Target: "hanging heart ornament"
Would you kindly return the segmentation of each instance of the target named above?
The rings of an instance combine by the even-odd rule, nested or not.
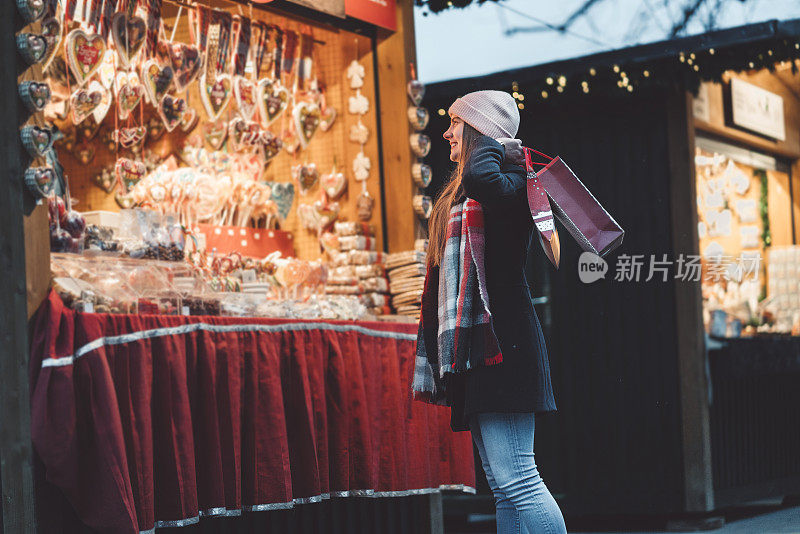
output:
[[[276,203],[278,210],[278,216],[281,220],[285,220],[289,215],[295,194],[294,185],[289,182],[277,182],[271,184],[271,194],[270,198]]]
[[[100,35],[92,34],[88,34],[81,29],[76,29],[68,33],[65,44],[68,65],[76,80],[79,85],[83,85],[100,67],[106,48],[104,40]]]
[[[407,111],[408,118],[411,125],[416,131],[422,131],[427,127],[429,120],[429,113],[426,108],[410,106]]]
[[[102,93],[96,88],[79,88],[70,96],[70,106],[72,113],[72,119],[74,124],[79,124],[89,116],[100,104],[102,100]]]
[[[199,116],[196,110],[192,107],[188,107],[182,117],[180,125],[180,129],[185,133],[191,132],[197,125],[199,121]]]
[[[224,121],[217,123],[205,123],[203,130],[205,140],[210,146],[216,150],[219,150],[222,146],[226,139],[228,134],[228,125]]]
[[[112,17],[111,28],[112,38],[122,66],[126,68],[132,64],[136,55],[141,49],[145,41],[147,28],[145,21],[141,17],[135,16],[130,16],[125,12],[118,12]]]
[[[419,106],[424,98],[425,91],[425,87],[422,83],[417,80],[410,80],[407,85],[407,93],[409,97],[415,106]]]
[[[16,41],[18,50],[23,59],[30,65],[36,64],[42,61],[47,54],[48,44],[45,38],[41,35],[29,33],[21,33],[16,36]]]
[[[205,73],[201,78],[201,88],[200,93],[202,102],[211,121],[216,121],[221,115],[232,98],[232,83],[230,75],[227,74],[217,75],[216,79],[209,79]]]
[[[166,95],[161,101],[158,109],[167,131],[172,132],[180,123],[182,118],[187,108],[186,101],[182,98],[175,98],[170,95]]]
[[[300,102],[294,106],[293,115],[295,123],[295,127],[298,137],[303,148],[307,146],[320,124],[320,108],[316,103],[304,102]]]
[[[119,158],[115,165],[115,175],[119,183],[122,184],[124,193],[128,193],[146,174],[146,168],[144,163],[126,158]]]
[[[283,147],[283,144],[280,138],[268,131],[262,131],[259,136],[259,147],[261,155],[265,165],[269,163],[280,151]]]
[[[335,222],[338,217],[340,206],[338,202],[325,202],[318,200],[313,205],[313,210],[320,229],[321,230],[326,228]]]
[[[26,22],[30,23],[35,21],[42,17],[45,11],[46,5],[44,0],[16,0],[17,7]]]
[[[234,94],[240,115],[244,120],[248,121],[252,120],[254,114],[257,108],[256,93],[256,86],[253,82],[246,78],[238,75],[234,80]]]
[[[114,140],[124,148],[128,148],[141,143],[144,141],[146,134],[146,129],[142,126],[137,127],[132,127],[120,128],[114,132]]]
[[[101,95],[101,100],[99,105],[95,107],[92,113],[92,116],[97,123],[102,123],[108,112],[111,107],[112,101],[112,94],[104,85],[96,80],[92,80],[87,87],[90,92],[98,91]]]
[[[145,91],[151,103],[157,107],[162,99],[168,91],[173,81],[174,73],[172,67],[159,65],[156,60],[151,59],[144,62],[142,66],[142,84],[144,85]]]
[[[278,81],[267,78],[258,81],[257,90],[257,100],[263,126],[266,127],[273,123],[287,107],[289,102],[289,91]]]
[[[432,179],[432,170],[430,166],[426,164],[420,163],[414,163],[412,166],[412,175],[414,180],[419,186],[424,188],[428,186]]]
[[[56,179],[56,174],[53,168],[49,167],[30,167],[25,170],[24,177],[24,181],[28,189],[35,198],[44,198],[50,195],[53,190]]]
[[[29,81],[22,81],[18,86],[18,91],[21,99],[28,109],[32,112],[42,111],[50,99],[51,95],[49,84],[43,82]]]
[[[305,195],[317,182],[319,178],[319,171],[314,163],[302,164],[292,167],[292,175],[299,187],[300,192]]]
[[[186,89],[199,75],[203,64],[202,57],[198,48],[184,43],[168,43],[167,48],[170,63],[175,75],[174,83],[177,89],[180,92]]]
[[[321,177],[321,184],[326,194],[330,199],[335,200],[341,197],[347,188],[347,180],[343,172],[337,172],[335,168],[328,174],[326,174]]]
[[[409,139],[412,150],[417,157],[425,157],[429,153],[431,146],[431,140],[427,135],[423,134],[416,133],[410,135]]]
[[[126,120],[130,114],[139,104],[144,95],[145,90],[138,77],[135,73],[130,73],[120,72],[117,76],[117,104],[118,116],[120,120]]]
[[[31,156],[34,158],[40,157],[50,149],[54,140],[52,130],[45,128],[41,128],[37,126],[25,126],[20,131],[20,135],[23,145]]]

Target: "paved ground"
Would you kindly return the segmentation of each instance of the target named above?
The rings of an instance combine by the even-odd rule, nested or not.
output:
[[[800,534],[800,507],[782,507],[774,505],[764,505],[726,510],[717,515],[726,519],[723,527],[702,531],[717,534]],[[646,534],[661,533],[678,534],[701,531],[699,530],[681,530],[665,529],[665,522],[662,520],[650,526],[643,525],[648,521],[640,518],[608,517],[594,523],[603,523],[593,528],[591,518],[567,518],[567,524],[570,534]],[[453,530],[447,529],[445,534],[495,534],[493,524],[480,521],[481,517],[475,516],[474,530],[470,528]]]

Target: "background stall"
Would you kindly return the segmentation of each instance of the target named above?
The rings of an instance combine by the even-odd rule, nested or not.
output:
[[[361,152],[372,163],[364,190],[375,200],[369,217],[360,217],[375,228],[376,250],[392,252],[412,249],[421,228],[412,199],[416,191],[410,168],[419,158],[409,145],[409,136],[420,129],[409,122],[407,85],[412,79],[415,53],[412,6],[404,2],[388,2],[380,10],[359,2],[292,2],[276,0],[268,5],[223,1],[201,2],[205,7],[292,30],[317,45],[310,54],[330,108],[336,109],[336,116],[321,114],[331,127],[317,131],[306,149],[295,156],[281,153],[267,166],[267,181],[290,182],[291,166],[316,160],[324,173],[336,166],[348,174],[349,190],[340,201],[341,218],[357,220],[362,185],[349,177],[353,162]],[[47,31],[39,21],[27,21],[14,3],[6,3],[2,9],[3,96],[7,115],[3,125],[3,166],[7,189],[0,212],[9,230],[2,236],[6,274],[2,285],[3,311],[2,397],[2,453],[3,532],[33,531],[36,526],[56,531],[86,528],[53,486],[44,481],[46,467],[32,454],[30,406],[39,373],[51,364],[27,356],[38,329],[28,322],[37,310],[49,310],[71,318],[72,311],[61,308],[58,300],[48,299],[51,260],[47,205],[35,202],[22,179],[30,162],[20,143],[20,127],[33,124],[44,126],[40,115],[24,108],[18,92],[18,82],[43,79],[41,66],[27,64],[18,53],[17,33]],[[385,495],[398,497],[392,504],[373,498],[354,498],[346,503],[328,501],[296,511],[276,511],[267,516],[239,518],[249,529],[270,526],[277,531],[367,528],[393,528],[413,532],[441,529],[438,491],[385,491]],[[119,146],[109,135],[121,125],[99,118],[89,132],[77,128],[61,141],[58,152],[79,210],[115,210],[126,205],[129,191],[119,190],[119,184],[103,184],[101,171],[120,156]],[[131,126],[144,127],[152,140],[144,148],[162,158],[179,151],[186,138],[198,133],[200,145],[214,153],[218,139],[212,121],[204,121],[196,88],[190,86],[187,96],[190,107],[200,110],[199,125],[164,132],[152,110],[141,104]],[[182,2],[142,2],[148,12],[158,6],[165,23],[161,41],[189,39],[187,17],[197,4]],[[302,227],[294,209],[285,218],[281,230],[291,235],[297,256],[307,259],[319,258],[322,250],[316,233]],[[365,371],[374,366],[383,377],[394,376],[397,395],[390,396],[402,419],[412,421],[411,405],[399,409],[407,384],[401,368],[393,369],[387,353],[370,363],[353,367]],[[333,330],[360,332],[405,332],[415,325],[374,325],[370,328],[341,324]],[[386,444],[366,455],[391,464],[404,462]],[[193,525],[198,515],[240,516],[221,507],[200,513],[191,506],[184,509]],[[360,121],[370,132],[365,140],[352,143],[350,129]],[[363,84],[356,92],[346,68],[357,62]],[[358,92],[364,95],[369,105],[353,111],[350,101]],[[434,463],[443,469],[457,458],[443,451]],[[66,331],[51,323],[46,337],[50,341]],[[77,314],[93,324],[90,331],[107,318]],[[393,336],[407,344],[414,337],[407,332]],[[430,431],[448,426],[445,418],[439,423],[433,422]],[[57,431],[51,443],[57,446],[64,435]],[[47,350],[37,356],[50,359],[54,353]],[[468,436],[455,440],[468,446]],[[216,525],[222,528],[234,528],[231,523]],[[120,385],[109,382],[107,392]],[[375,412],[368,417],[380,420]]]
[[[520,137],[524,144],[563,158],[626,231],[625,243],[609,257],[605,277],[586,285],[576,275],[580,249],[561,226],[562,267],[555,272],[535,244],[530,258],[528,276],[548,340],[558,414],[537,421],[537,456],[543,478],[567,514],[663,513],[704,512],[753,499],[794,495],[800,492],[798,395],[797,334],[762,333],[746,339],[711,337],[705,328],[711,313],[705,279],[678,277],[678,258],[703,254],[707,235],[697,234],[705,213],[698,205],[702,182],[695,164],[723,142],[738,149],[724,159],[744,182],[757,225],[747,231],[744,245],[737,229],[729,255],[742,251],[767,253],[797,244],[800,179],[800,118],[798,114],[800,27],[799,21],[775,21],[478,77],[437,83],[428,88],[427,106],[432,110],[431,137],[447,129],[447,109],[456,97],[478,89],[502,89],[514,95],[521,113]],[[730,86],[740,79],[773,93],[783,101],[782,137],[727,119],[731,111]],[[438,179],[448,174],[448,146],[435,142],[430,160]],[[453,513],[474,510],[476,498],[492,508],[485,487],[482,497],[453,497]],[[653,261],[666,260],[667,274],[649,269]],[[429,189],[432,197],[442,184],[439,179]],[[765,243],[762,230],[769,225],[771,238]],[[639,273],[624,266],[641,261]],[[760,281],[768,273],[762,261]],[[753,103],[755,116],[765,111]]]

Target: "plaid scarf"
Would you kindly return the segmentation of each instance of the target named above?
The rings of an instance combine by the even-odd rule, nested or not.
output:
[[[416,347],[416,361],[412,388],[415,398],[435,404],[446,405],[445,374],[462,372],[481,364],[492,365],[502,363],[502,356],[492,324],[484,267],[484,221],[482,208],[478,202],[469,198],[452,208],[448,220],[446,245],[440,267],[428,265],[421,303],[421,312]]]

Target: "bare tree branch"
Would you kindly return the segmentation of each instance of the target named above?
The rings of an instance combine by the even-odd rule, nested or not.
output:
[[[684,10],[683,16],[680,21],[674,24],[669,36],[671,38],[675,38],[684,30],[695,15],[697,11],[707,0],[694,0],[693,4],[686,8]]]

